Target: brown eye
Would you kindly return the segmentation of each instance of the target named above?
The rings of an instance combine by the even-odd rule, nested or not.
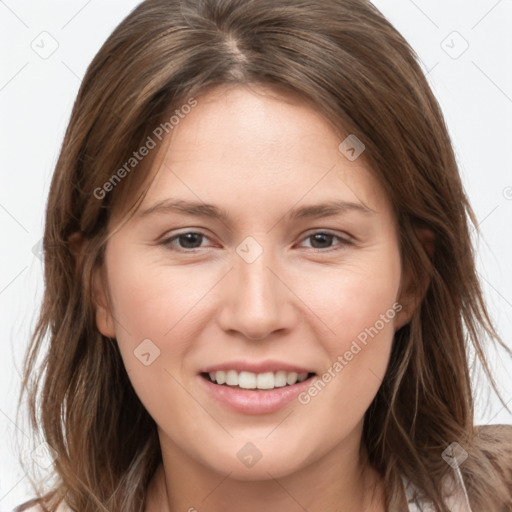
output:
[[[350,241],[337,235],[331,233],[325,232],[317,232],[309,235],[303,240],[311,239],[311,248],[318,250],[327,249],[336,250],[352,243]],[[334,238],[340,241],[338,248],[331,249]]]
[[[201,247],[201,242],[207,237],[201,233],[193,232],[187,232],[175,235],[162,241],[162,244],[172,250],[178,250],[176,251],[185,250],[183,251],[197,249]]]

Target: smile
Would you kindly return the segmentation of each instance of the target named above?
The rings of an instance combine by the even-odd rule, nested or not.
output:
[[[292,386],[298,382],[302,382],[314,374],[306,372],[299,373],[295,372],[289,372],[282,370],[275,372],[256,373],[245,371],[227,370],[229,371],[214,371],[202,374],[213,383],[233,387],[240,389],[253,389],[266,390],[288,386]]]
[[[223,369],[215,371],[202,372],[198,375],[200,386],[208,396],[224,407],[238,413],[254,415],[263,414],[270,414],[276,412],[295,401],[301,392],[307,389],[317,374],[309,372],[298,372],[279,370],[275,372],[268,371],[261,373]]]

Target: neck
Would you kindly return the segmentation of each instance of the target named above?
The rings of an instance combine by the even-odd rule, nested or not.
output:
[[[327,454],[290,474],[276,477],[267,471],[268,478],[255,480],[238,480],[204,465],[184,452],[159,431],[163,462],[158,468],[148,488],[145,512],[200,512],[207,510],[214,512],[259,512],[263,510],[270,512],[294,512],[301,509],[316,512],[331,510],[342,512],[357,510],[364,512],[385,512],[385,490],[380,475],[369,465],[365,448],[350,442],[342,442]]]

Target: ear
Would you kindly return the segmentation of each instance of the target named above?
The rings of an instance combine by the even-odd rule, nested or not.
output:
[[[93,295],[96,311],[96,322],[98,330],[105,336],[111,338],[115,338],[116,336],[115,326],[108,296],[105,289],[106,285],[106,278],[103,272],[102,273],[103,267],[94,267],[92,278]]]
[[[96,325],[101,334],[107,337],[115,338],[115,327],[107,294],[105,288],[106,280],[103,275],[102,271],[103,267],[95,267],[92,272],[91,280],[93,299],[95,309]],[[70,250],[75,258],[77,273],[79,273],[81,268],[84,257],[84,252],[87,246],[87,240],[80,233],[76,232],[68,238]]]
[[[415,285],[410,271],[406,269],[404,273],[405,278],[401,288],[402,292],[398,301],[402,308],[396,315],[395,330],[396,331],[409,322],[418,306],[424,297],[430,283],[430,278],[426,275],[421,286]],[[416,230],[417,236],[430,260],[433,260],[435,248],[435,239],[434,234],[429,228],[420,228]]]

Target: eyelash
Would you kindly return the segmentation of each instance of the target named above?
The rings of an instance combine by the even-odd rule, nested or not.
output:
[[[177,249],[172,247],[172,242],[179,239],[179,238],[188,234],[194,234],[207,239],[208,237],[202,233],[194,231],[186,231],[167,238],[161,241],[160,244],[172,251],[186,253],[196,253],[201,247],[190,249],[181,248]],[[330,249],[319,249],[311,248],[315,252],[332,252],[342,250],[344,246],[353,245],[352,241],[329,232],[320,230],[311,233],[302,239],[306,240],[320,234],[326,235],[340,240],[340,245],[338,248]]]

